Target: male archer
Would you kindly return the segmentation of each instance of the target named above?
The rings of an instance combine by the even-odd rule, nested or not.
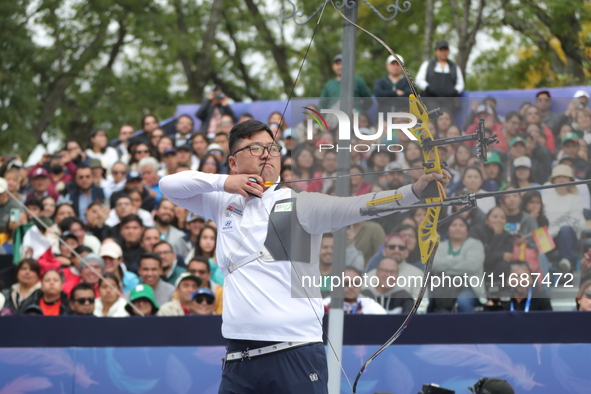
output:
[[[306,275],[319,275],[318,263],[322,234],[367,219],[359,214],[368,201],[398,194],[401,198],[384,206],[412,205],[431,180],[442,180],[444,176],[423,174],[415,184],[403,186],[398,189],[353,197],[342,198],[307,192],[298,193],[278,186],[281,163],[281,146],[275,143],[273,134],[267,125],[254,120],[248,120],[232,127],[229,140],[230,156],[228,160],[232,175],[207,174],[195,171],[187,171],[164,177],[160,182],[161,191],[170,201],[215,222],[218,227],[216,254],[217,262],[225,277],[222,334],[227,340],[227,352],[219,393],[260,393],[265,392],[298,393],[327,393],[328,376],[325,351],[322,341],[322,324],[323,309],[319,287],[305,290],[299,280]],[[267,187],[268,182],[275,184]]]

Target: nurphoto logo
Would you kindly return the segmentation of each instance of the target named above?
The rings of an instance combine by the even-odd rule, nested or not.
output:
[[[385,130],[387,142],[397,140],[394,134],[396,130],[400,130],[411,140],[417,141],[417,138],[411,133],[410,129],[416,126],[417,122],[416,116],[403,112],[388,112],[385,117],[383,112],[378,113],[378,126],[375,133],[369,133],[360,131],[359,124],[359,116],[356,111],[353,116],[353,127],[351,127],[351,122],[349,117],[345,112],[335,109],[320,109],[320,112],[308,107],[303,107],[307,112],[303,112],[310,117],[307,121],[306,127],[308,140],[312,140],[316,130],[329,130],[329,123],[322,114],[328,114],[336,119],[338,127],[338,140],[351,140],[351,129],[356,138],[363,141],[373,142],[380,141]],[[323,143],[318,146],[319,150],[342,149],[359,152],[368,152],[371,150],[395,152],[403,152],[403,146],[399,144],[372,143],[351,145],[345,148],[331,144]],[[410,119],[410,122],[404,123],[394,123],[395,118],[398,122],[400,118]],[[384,126],[384,119],[386,119],[386,123]]]

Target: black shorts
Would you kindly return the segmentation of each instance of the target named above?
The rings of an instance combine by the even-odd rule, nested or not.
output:
[[[328,374],[327,361],[325,349],[321,342],[243,360],[226,362],[218,394],[272,394],[328,394]],[[250,350],[275,344],[277,342],[244,341],[228,340],[227,347],[228,352]]]

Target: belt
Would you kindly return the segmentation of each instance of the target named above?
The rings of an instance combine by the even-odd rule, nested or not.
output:
[[[269,354],[288,349],[295,348],[308,345],[315,342],[283,342],[278,344],[263,347],[256,349],[249,350],[248,347],[246,350],[227,353],[225,359],[222,359],[223,363],[227,362],[236,361],[241,361],[255,357]]]

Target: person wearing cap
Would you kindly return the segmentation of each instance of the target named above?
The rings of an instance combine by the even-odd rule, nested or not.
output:
[[[505,380],[498,378],[482,378],[472,387],[467,388],[473,393],[476,394],[515,394],[515,392],[511,385]]]
[[[105,195],[104,191],[101,187],[94,185],[93,181],[92,170],[87,164],[78,166],[74,175],[74,181],[75,183],[68,193],[63,199],[61,196],[57,203],[70,202],[77,216],[81,218],[86,224],[86,219],[84,214],[87,207],[93,202],[105,202]]]
[[[525,138],[518,136],[509,141],[510,150],[509,150],[511,158],[515,158],[525,156],[527,155],[526,142]]]
[[[191,306],[192,313],[195,315],[211,315],[215,314],[215,303],[216,299],[215,294],[208,288],[204,287],[196,290],[192,293],[191,298],[192,301]]]
[[[166,241],[162,240],[155,244],[153,248],[153,252],[159,255],[162,260],[162,269],[163,273],[162,278],[166,283],[175,284],[177,279],[180,275],[186,271],[186,270],[178,265],[178,258],[171,245],[171,244]]]
[[[525,156],[514,158],[513,163],[513,172],[511,176],[511,186],[515,188],[525,188],[537,186],[540,186],[540,184],[536,182],[533,176],[532,165],[532,161],[529,157]]]
[[[113,164],[119,160],[119,156],[116,149],[108,145],[108,139],[105,130],[101,129],[95,129],[90,133],[88,147],[85,152],[87,157],[90,159],[99,159],[102,168],[110,169],[113,165]]]
[[[558,137],[561,127],[569,121],[567,117],[562,113],[551,112],[552,102],[551,93],[547,90],[536,92],[536,99],[535,104],[539,111],[542,123],[548,126],[553,133],[555,137]]]
[[[129,294],[129,302],[135,306],[144,316],[156,315],[160,307],[155,297],[154,292],[151,286],[144,284],[139,284],[133,288]],[[132,306],[128,304],[124,307],[130,316],[140,316]]]
[[[448,98],[457,97],[464,91],[464,81],[462,71],[458,65],[449,59],[449,45],[447,41],[443,40],[437,42],[435,48],[435,58],[424,62],[420,67],[415,80],[417,85],[422,91],[422,95],[426,97],[435,97]],[[435,101],[445,107],[449,107],[449,100],[441,99],[443,100]],[[446,108],[453,111],[455,108]]]
[[[102,245],[99,252],[100,257],[103,259],[105,267],[105,273],[109,273],[114,274],[121,278],[122,285],[124,293],[128,292],[140,282],[139,277],[134,273],[128,270],[123,262],[123,252],[120,246],[115,242],[108,240]]]
[[[590,95],[586,91],[582,90],[575,91],[575,93],[565,112],[566,116],[572,119],[574,119],[577,110],[581,109],[588,108]]]
[[[557,248],[547,254],[551,262],[558,265],[563,271],[570,272],[576,257],[573,253],[579,250],[579,240],[583,230],[585,229],[585,221],[583,211],[583,205],[576,186],[569,186],[542,190],[542,200],[545,208],[545,212],[549,222],[548,232],[554,239]],[[563,183],[575,181],[574,173],[571,167],[565,164],[558,164],[553,168],[552,173],[549,179],[549,183],[557,185]]]
[[[36,198],[41,199],[47,196],[50,196],[58,200],[58,195],[55,191],[51,184],[48,171],[42,167],[38,167],[28,172],[28,176],[30,180],[33,191],[25,196],[25,199],[32,198]]]
[[[80,270],[80,283],[86,283],[90,285],[95,289],[95,294],[97,298],[99,296],[98,291],[98,285],[100,277],[99,275],[104,275],[105,271],[105,267],[103,259],[95,253],[88,253],[80,262],[79,268]]]
[[[192,302],[192,295],[202,284],[202,280],[198,277],[188,272],[184,272],[178,276],[174,283],[176,289],[175,293],[177,297],[162,305],[157,314],[159,316],[183,316],[192,314],[193,309]]]
[[[373,91],[374,96],[377,98],[378,104],[378,112],[381,112],[385,114],[388,112],[395,112],[397,106],[400,107],[400,104],[390,98],[403,97],[408,97],[412,92],[409,84],[403,73],[402,65],[398,62],[404,62],[402,56],[395,57],[391,55],[386,59],[386,65],[387,75],[376,80]],[[403,103],[408,106],[407,102]]]
[[[192,157],[193,151],[191,145],[188,143],[177,147],[177,157],[179,165],[186,165],[192,170],[197,170],[197,164],[192,161]]]
[[[484,167],[485,173],[487,179],[483,182],[483,188],[488,191],[492,191],[503,190],[506,185],[506,178],[504,175],[504,166],[498,153],[494,152],[488,152],[487,159],[484,163]]]
[[[223,310],[223,286],[211,280],[211,266],[207,258],[200,256],[196,256],[191,258],[187,265],[187,272],[200,278],[202,282],[202,287],[207,287],[215,294],[214,313],[221,315]]]
[[[311,297],[293,297],[292,269],[296,269],[301,275],[319,275],[318,256],[322,234],[367,219],[359,211],[372,199],[400,195],[400,200],[393,202],[391,206],[417,203],[421,194],[432,178],[424,173],[417,183],[394,190],[353,197],[342,198],[304,192],[297,194],[272,183],[278,182],[281,162],[281,148],[275,144],[271,130],[262,122],[251,120],[235,125],[230,134],[230,167],[233,175],[208,174],[187,171],[164,177],[160,182],[163,193],[171,202],[214,221],[218,226],[215,255],[217,264],[224,276],[224,300],[222,334],[227,339],[229,357],[234,357],[236,352],[271,347],[264,357],[253,357],[248,367],[244,363],[226,362],[219,393],[236,392],[235,385],[247,384],[256,386],[251,391],[268,393],[282,375],[291,377],[279,390],[284,393],[325,393],[328,376],[321,324],[323,309],[318,288],[306,288]],[[317,373],[320,378],[315,382],[310,382],[309,373]],[[302,242],[292,246],[295,233],[302,237]],[[288,371],[281,367],[286,362],[296,365]],[[292,237],[278,235],[290,229]],[[443,176],[434,173],[433,180],[443,180]],[[306,375],[294,374],[294,370],[307,371]],[[291,348],[290,343],[299,342],[301,347]],[[271,351],[273,346],[284,349],[280,352]],[[313,354],[318,364],[310,362]]]
[[[587,173],[591,168],[589,161],[581,157],[580,154],[581,149],[586,149],[585,145],[581,140],[578,134],[574,132],[568,132],[561,139],[561,148],[557,156],[559,160],[567,157],[573,160],[575,172],[575,177],[579,179],[585,179]]]
[[[7,192],[8,190],[8,184],[4,178],[0,178],[0,234],[8,234],[13,231],[18,227],[19,223],[11,221],[11,210],[18,210],[20,213],[20,205],[16,201],[12,200]]]
[[[330,80],[325,84],[320,97],[319,105],[320,109],[329,109],[334,108],[339,101],[341,84],[342,70],[342,55],[338,54],[333,59],[332,68],[335,74],[335,78]],[[363,79],[358,76],[354,76],[353,98],[356,98],[354,105],[355,109],[361,110],[363,112],[367,111],[373,103],[371,91]]]
[[[221,122],[222,116],[227,115],[231,117],[235,122],[235,115],[228,102],[228,98],[224,93],[221,87],[215,86],[208,94],[206,99],[197,111],[195,117],[201,121],[199,132],[214,136]]]
[[[200,215],[190,212],[188,212],[186,219],[186,227],[188,231],[184,238],[185,242],[193,246],[197,241],[200,233],[206,223],[206,219]]]
[[[227,173],[226,160],[224,149],[220,145],[216,143],[211,143],[207,148],[207,153],[204,159],[209,155],[213,155],[220,165],[219,170],[215,173],[225,174]]]
[[[176,173],[179,162],[176,148],[172,147],[173,148],[166,148],[161,156],[162,168],[158,171],[158,175],[162,177],[163,176]]]

